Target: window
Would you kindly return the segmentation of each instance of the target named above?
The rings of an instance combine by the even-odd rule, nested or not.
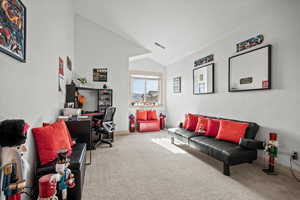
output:
[[[131,74],[131,102],[130,102],[132,106],[157,106],[161,105],[161,76],[157,75],[155,76],[151,75],[135,74]]]

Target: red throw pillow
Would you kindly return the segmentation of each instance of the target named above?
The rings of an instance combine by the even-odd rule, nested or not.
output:
[[[147,120],[157,120],[157,118],[158,120],[157,115],[155,110],[148,110],[147,113]]]
[[[33,136],[34,136],[40,161],[42,165],[44,165],[50,162],[55,160],[57,157],[57,152],[61,149],[65,148],[68,150],[68,154],[72,154],[72,150],[68,136],[64,126],[62,122],[57,122],[55,123],[44,127],[36,128],[32,129]]]
[[[198,117],[198,120],[197,125],[195,131],[197,133],[198,133],[202,130],[206,131],[207,130],[208,118],[200,117]]]
[[[207,136],[216,137],[218,134],[220,124],[220,120],[210,119],[208,119],[207,130],[205,134],[205,136]]]
[[[137,110],[136,113],[136,120],[147,120],[147,111],[145,110]]]
[[[225,120],[220,120],[220,125],[218,134],[216,138],[217,139],[224,140],[236,143],[239,143],[240,139],[245,137],[246,130],[249,125],[248,123],[237,122],[233,121]]]
[[[67,127],[65,123],[65,121],[61,120],[60,123],[62,123],[62,127],[63,125],[66,132],[67,132],[68,138],[70,142],[70,145],[71,147],[75,145],[76,144],[73,140],[70,133],[68,128]],[[43,127],[51,125],[50,123],[44,122],[43,123]]]
[[[198,119],[199,117],[195,115],[189,114],[188,115],[187,126],[187,130],[191,131],[195,131],[197,125]]]
[[[188,114],[185,114],[185,119],[183,124],[183,128],[186,129],[187,129],[188,118]]]

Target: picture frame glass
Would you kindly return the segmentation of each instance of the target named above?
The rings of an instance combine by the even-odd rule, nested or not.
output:
[[[271,67],[270,58],[270,46],[265,46],[245,53],[234,56],[229,58],[229,92],[240,91],[258,90],[267,89],[271,89],[271,82],[270,71]]]
[[[193,85],[194,83],[193,90],[194,90],[193,93],[197,95],[198,94],[209,94],[214,92],[214,64],[210,64],[202,67],[199,67],[193,70]]]

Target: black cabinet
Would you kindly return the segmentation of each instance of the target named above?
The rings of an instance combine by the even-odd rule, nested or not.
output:
[[[85,143],[87,144],[87,148],[88,150],[95,149],[95,145],[93,143],[92,124],[92,120],[88,119],[86,120],[78,120],[66,121],[66,124],[68,128],[72,138],[76,139],[76,142],[79,143]]]

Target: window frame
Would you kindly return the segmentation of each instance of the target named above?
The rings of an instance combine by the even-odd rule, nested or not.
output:
[[[159,107],[163,106],[163,99],[164,101],[163,92],[163,87],[164,89],[163,82],[163,73],[157,72],[138,71],[129,71],[129,82],[130,86],[129,91],[129,106],[134,108],[139,107]],[[132,97],[133,91],[133,85],[132,80],[133,78],[137,79],[146,80],[159,80],[158,86],[159,88],[159,104],[157,105],[132,105],[132,101],[133,101]],[[144,102],[146,102],[146,92],[147,88],[146,84],[147,84],[145,80],[144,93]],[[151,78],[151,76],[154,77],[159,77],[157,78]],[[142,76],[146,76],[145,77],[144,79]],[[140,79],[138,76],[141,76],[141,77]],[[135,76],[136,76],[138,77],[132,77]],[[148,75],[148,79],[147,77]]]

